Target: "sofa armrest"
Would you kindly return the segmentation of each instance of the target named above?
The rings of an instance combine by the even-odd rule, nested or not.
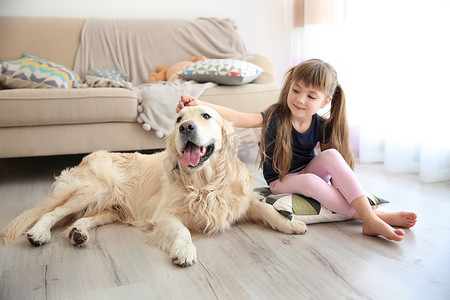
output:
[[[274,77],[275,70],[274,66],[272,62],[268,57],[261,55],[252,53],[248,53],[241,57],[240,59],[248,61],[262,68],[264,71],[261,76],[260,76],[255,80],[251,83],[258,84],[262,84],[275,83],[275,75]]]

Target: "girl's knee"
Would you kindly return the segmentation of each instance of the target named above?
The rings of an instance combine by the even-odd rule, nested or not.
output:
[[[340,153],[340,152],[333,148],[325,150],[319,154],[324,157],[322,158],[325,159],[332,161],[340,160],[344,160],[343,156]]]
[[[321,155],[329,156],[333,157],[334,156],[341,156],[341,155],[336,149],[332,148],[322,151]]]

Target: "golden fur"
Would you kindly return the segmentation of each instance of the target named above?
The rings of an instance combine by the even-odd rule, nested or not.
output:
[[[78,166],[63,171],[53,185],[53,190],[43,202],[20,215],[4,228],[2,234],[5,244],[13,242],[26,232],[30,242],[37,247],[50,241],[50,230],[56,224],[71,224],[66,231],[71,243],[77,246],[85,245],[89,239],[88,230],[97,226],[117,221],[132,225],[148,233],[150,244],[168,252],[174,263],[187,267],[196,261],[196,250],[191,239],[190,230],[201,232],[208,235],[226,230],[235,222],[243,220],[262,223],[276,230],[293,234],[303,234],[306,230],[305,224],[296,220],[290,221],[274,210],[272,206],[258,201],[258,197],[252,190],[252,175],[237,157],[238,142],[233,127],[211,108],[201,106],[184,108],[178,115],[174,130],[167,138],[167,149],[163,152],[150,155],[135,153],[111,153],[104,151],[95,152],[85,157]],[[182,156],[188,141],[200,146],[201,152],[201,161],[194,166],[182,161]]]

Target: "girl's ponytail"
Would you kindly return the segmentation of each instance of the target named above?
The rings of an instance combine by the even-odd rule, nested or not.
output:
[[[262,132],[260,140],[259,155],[260,153],[260,168],[262,168],[264,163],[267,159],[272,160],[274,169],[279,175],[279,179],[282,180],[288,173],[290,168],[292,156],[291,141],[291,133],[292,125],[290,119],[291,112],[287,104],[287,100],[294,73],[295,67],[291,67],[285,75],[283,82],[284,83],[277,102],[271,105],[265,112],[263,117]],[[271,145],[266,145],[265,134],[272,118],[276,113],[278,121],[276,136]],[[273,145],[273,156],[269,158],[266,152],[266,148]]]
[[[349,126],[347,120],[345,94],[339,83],[337,85],[332,96],[330,114],[329,118],[325,120],[323,127],[323,139],[322,150],[334,148],[341,154],[351,168],[354,169],[354,158],[351,147]]]

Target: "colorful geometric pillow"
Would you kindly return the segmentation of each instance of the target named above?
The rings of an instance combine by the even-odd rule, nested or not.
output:
[[[256,65],[247,61],[232,59],[206,59],[193,63],[176,73],[184,80],[194,80],[200,83],[205,82],[214,82],[218,84],[229,85],[239,85],[248,83],[254,80],[262,74],[263,69]]]
[[[350,217],[335,213],[324,207],[317,201],[315,199],[298,194],[290,194],[270,195],[270,189],[267,187],[262,187],[253,189],[260,194],[260,201],[273,205],[276,210],[289,219],[295,218],[308,224],[327,222],[341,221],[351,219]],[[374,210],[389,203],[388,201],[366,192],[369,203]]]
[[[75,72],[56,63],[43,59],[38,58],[24,53],[21,58],[16,60],[5,61],[1,63],[0,85],[1,85],[7,88],[71,88],[80,82],[80,78]]]

